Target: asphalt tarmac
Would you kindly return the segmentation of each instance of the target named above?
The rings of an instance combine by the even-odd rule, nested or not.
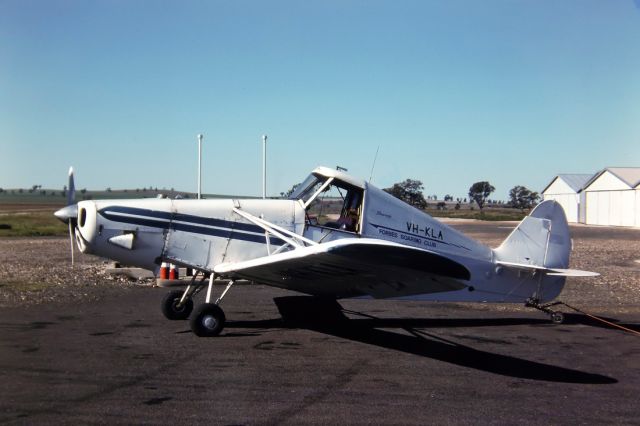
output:
[[[222,304],[229,322],[220,337],[199,338],[192,334],[186,321],[167,321],[158,308],[166,290],[141,287],[114,289],[97,302],[56,304],[4,309],[0,312],[0,424],[294,424],[639,424],[640,337],[600,325],[581,315],[566,315],[567,323],[555,326],[539,311],[512,312],[476,305],[381,301],[341,301],[347,316],[329,306],[317,310],[307,297],[263,286],[240,286],[233,288]],[[637,316],[617,316],[608,318],[638,330]]]

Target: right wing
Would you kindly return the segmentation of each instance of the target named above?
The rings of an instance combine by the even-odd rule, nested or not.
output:
[[[262,283],[315,295],[337,297],[371,296],[375,298],[403,297],[413,295],[459,290],[468,286],[463,282],[470,280],[470,272],[465,266],[441,254],[382,240],[366,239],[343,239],[306,247],[297,248],[291,251],[241,262],[219,264],[214,269],[214,273],[251,280]]]

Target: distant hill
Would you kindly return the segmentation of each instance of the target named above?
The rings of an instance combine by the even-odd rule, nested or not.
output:
[[[197,199],[197,194],[191,192],[152,188],[150,189],[129,189],[97,191],[89,190],[76,190],[76,201],[96,199],[124,199],[147,198],[157,198],[160,194],[169,198]],[[31,190],[23,189],[2,189],[0,192],[0,204],[62,205],[66,204],[66,192],[62,190],[42,189]],[[203,194],[203,198],[208,199],[249,198],[260,198],[253,196],[222,195],[220,194]]]

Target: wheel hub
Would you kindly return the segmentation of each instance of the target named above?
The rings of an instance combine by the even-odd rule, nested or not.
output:
[[[207,315],[203,317],[202,322],[205,327],[209,329],[213,329],[215,328],[217,324],[217,320],[211,315]]]

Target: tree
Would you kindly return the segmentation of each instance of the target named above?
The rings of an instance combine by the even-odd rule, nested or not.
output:
[[[388,193],[401,200],[417,208],[422,209],[426,208],[428,204],[427,203],[422,192],[424,188],[422,182],[418,180],[408,179],[400,183],[396,183],[390,188],[383,189]]]
[[[537,203],[540,198],[539,193],[530,191],[528,188],[518,185],[512,188],[509,193],[510,201],[511,205],[515,208],[518,208],[522,210],[528,209],[532,207]]]
[[[484,205],[488,197],[491,193],[495,191],[495,187],[492,186],[489,182],[485,181],[481,181],[473,184],[470,188],[468,194],[471,200],[475,201],[482,212],[482,210]]]
[[[298,184],[294,184],[288,191],[280,193],[281,197],[286,199],[297,189],[300,184],[301,183],[296,183]]]

